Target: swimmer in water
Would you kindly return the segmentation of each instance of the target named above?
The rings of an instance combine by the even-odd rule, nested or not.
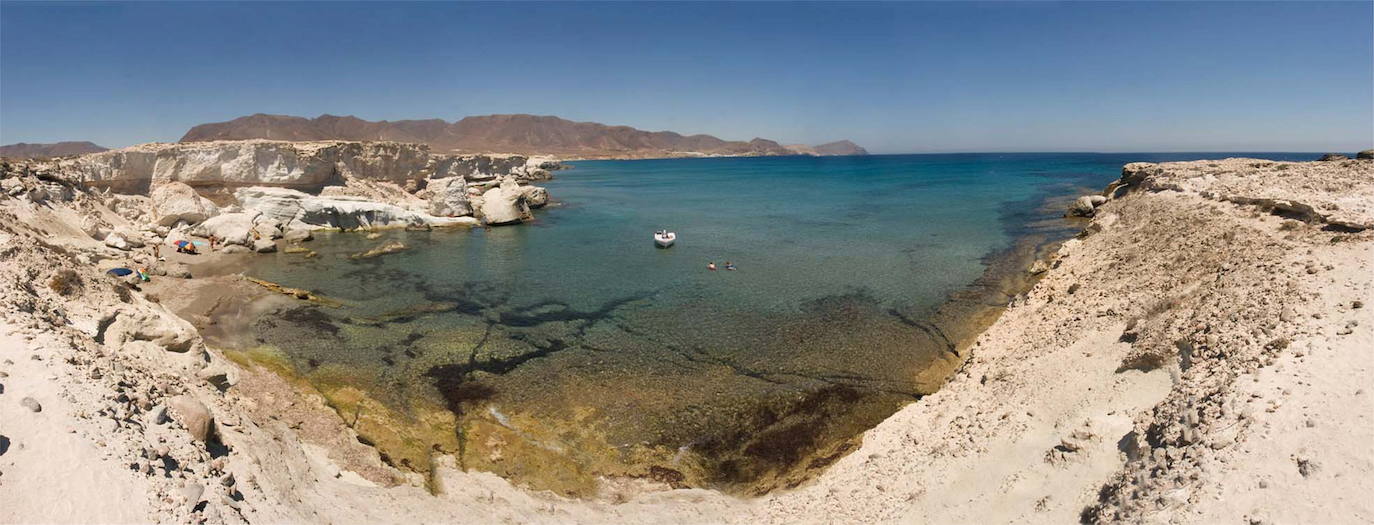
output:
[[[712,261],[710,262],[709,262],[707,267],[709,271],[714,271],[717,269],[716,264]]]
[[[726,261],[724,265],[724,269],[731,271],[736,270],[736,268],[734,264],[728,261]]]

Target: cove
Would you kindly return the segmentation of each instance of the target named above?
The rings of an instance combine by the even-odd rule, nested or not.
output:
[[[243,273],[330,297],[341,307],[289,302],[256,319],[247,334],[217,337],[214,344],[278,363],[317,387],[346,420],[393,465],[425,472],[435,454],[454,455],[462,468],[492,472],[537,489],[577,496],[593,495],[600,477],[639,477],[675,487],[709,487],[749,496],[792,486],[853,448],[857,437],[904,405],[936,390],[963,360],[960,350],[1028,280],[1023,268],[1038,251],[1075,233],[1075,224],[1062,218],[1063,199],[1114,180],[1121,165],[1142,155],[1052,154],[986,154],[692,159],[576,162],[547,186],[555,202],[530,225],[470,231],[386,232],[376,240],[357,233],[321,234],[310,246],[317,257],[283,253],[253,259]],[[397,240],[408,250],[364,260],[349,256]],[[677,246],[655,249],[650,234],[661,227],[678,232]],[[706,270],[729,260],[738,271]]]

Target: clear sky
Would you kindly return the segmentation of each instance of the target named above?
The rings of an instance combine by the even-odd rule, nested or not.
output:
[[[177,139],[191,126],[260,112],[314,117],[326,113],[371,119],[458,118],[490,113],[529,113],[739,139],[761,136],[787,143],[817,143],[848,137],[875,152],[985,151],[1353,151],[1374,145],[1374,3],[1037,3],[723,4],[179,3],[24,3],[0,2],[0,143],[90,140],[109,147]]]

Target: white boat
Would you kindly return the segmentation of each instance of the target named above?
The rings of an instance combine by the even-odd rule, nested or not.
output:
[[[654,241],[657,246],[661,248],[666,248],[671,246],[674,244],[676,237],[676,233],[664,230],[655,232],[654,237]]]

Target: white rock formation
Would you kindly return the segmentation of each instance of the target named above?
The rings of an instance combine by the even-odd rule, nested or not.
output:
[[[525,187],[520,186],[513,178],[506,178],[501,180],[499,185],[486,191],[481,197],[480,212],[483,223],[490,225],[502,225],[522,222],[532,217],[526,201]]]
[[[509,187],[486,198],[486,224],[512,224],[531,218],[529,209],[541,207],[549,200],[545,189],[518,185],[522,182],[548,179],[561,165],[552,158],[515,155],[434,155],[424,144],[334,141],[296,142],[249,140],[182,143],[152,143],[46,163],[47,168],[79,186],[112,192],[106,203],[127,220],[170,228],[182,222],[194,225],[220,213],[233,215],[196,230],[197,236],[217,235],[231,245],[253,246],[244,233],[257,227],[257,237],[277,238],[284,230],[334,228],[349,230],[399,226],[446,226],[475,223],[468,216],[479,210],[473,197],[480,188]],[[221,209],[196,192],[234,192],[242,211],[261,213],[262,217],[238,215],[233,205]],[[281,230],[271,234],[262,228]]]
[[[264,220],[279,224],[286,230],[305,229],[337,229],[349,230],[409,226],[445,226],[459,224],[467,221],[453,221],[416,212],[390,204],[375,202],[356,197],[339,196],[335,197],[317,196],[285,188],[251,187],[238,189],[234,194],[245,210],[261,213]]]
[[[233,187],[261,185],[316,189],[352,178],[401,182],[424,179],[430,158],[428,147],[420,144],[385,142],[294,142],[250,140],[185,143],[151,143],[59,161],[57,165],[60,171],[88,187],[109,188],[120,193],[146,193],[154,186],[177,181],[196,187]]]
[[[471,215],[473,210],[468,198],[466,182],[460,177],[449,177],[440,179],[431,179],[426,191],[429,196],[428,213],[435,216],[442,216],[446,217]]]
[[[550,157],[528,157],[520,155],[463,155],[441,156],[436,155],[430,169],[432,178],[462,177],[471,181],[488,181],[504,175],[511,175],[522,181],[547,180],[552,178],[551,171],[564,167],[556,160]]]
[[[549,198],[548,192],[544,187],[532,186],[523,186],[523,194],[527,205],[531,208],[541,208],[548,204]]]
[[[132,248],[129,243],[120,233],[110,233],[104,236],[104,244],[112,248],[126,251]]]
[[[255,210],[248,212],[238,212],[221,214],[204,221],[192,230],[193,235],[206,238],[213,236],[226,245],[252,246],[255,237],[254,233],[261,213]],[[260,231],[256,237],[261,237]]]
[[[218,213],[218,208],[209,200],[196,194],[193,188],[181,182],[172,182],[155,187],[151,193],[154,214],[158,225],[169,227],[173,226],[179,222],[184,222],[188,224],[197,224]]]

